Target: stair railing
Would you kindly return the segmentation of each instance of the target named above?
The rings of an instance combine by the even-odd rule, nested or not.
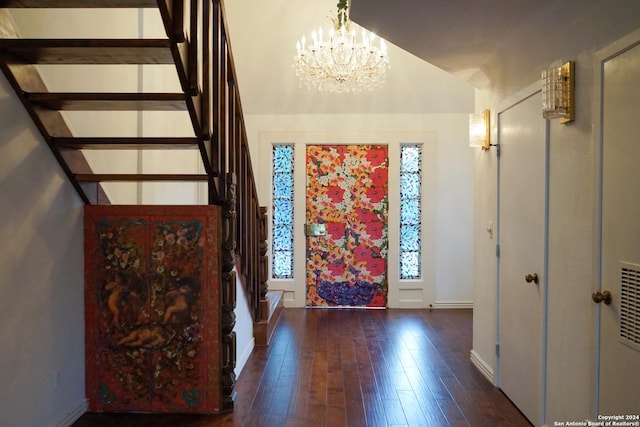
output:
[[[235,324],[236,279],[243,284],[254,322],[261,318],[261,301],[267,297],[267,267],[266,243],[267,233],[267,209],[260,206],[257,192],[232,54],[228,38],[223,2],[219,0],[158,0],[168,36],[177,44],[174,55],[180,61],[178,71],[183,70],[183,88],[191,97],[191,118],[200,143],[200,151],[209,182],[209,203],[223,205],[222,293],[223,369],[223,392],[228,410],[233,407],[233,386],[235,382],[235,334],[232,329]]]

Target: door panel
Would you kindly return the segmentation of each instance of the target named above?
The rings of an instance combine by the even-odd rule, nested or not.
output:
[[[538,93],[500,113],[498,130],[501,151],[499,175],[499,241],[500,247],[499,270],[499,336],[498,379],[500,387],[535,426],[541,423],[543,334],[542,330],[545,246],[545,211],[546,207],[545,170],[546,144],[545,123],[540,114],[541,97]],[[528,274],[537,276],[537,280],[524,280]]]
[[[640,158],[640,144],[637,139],[640,132],[640,106],[637,95],[640,91],[640,46],[637,46],[605,62],[604,67],[603,121],[602,244],[602,290],[610,290],[612,297],[611,305],[602,304],[600,311],[601,329],[599,379],[599,415],[640,414],[640,393],[636,390],[640,380],[640,243],[640,169],[638,165]]]
[[[86,385],[90,410],[110,412],[150,412],[211,413],[220,411],[222,351],[220,333],[219,275],[220,213],[218,206],[127,206],[100,205],[85,207],[85,259]]]
[[[387,270],[388,234],[387,227],[388,183],[388,151],[386,145],[308,145],[307,150],[307,200],[306,221],[308,225],[324,224],[324,231],[314,230],[307,235],[307,291],[306,306],[352,306],[385,307],[387,300]]]

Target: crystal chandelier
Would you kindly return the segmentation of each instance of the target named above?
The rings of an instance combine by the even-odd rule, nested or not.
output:
[[[296,44],[297,53],[294,57],[294,65],[296,74],[308,88],[316,88],[321,91],[336,92],[355,92],[370,91],[384,84],[386,70],[390,67],[385,41],[380,38],[379,47],[373,43],[377,40],[374,34],[368,32],[363,29],[360,41],[356,40],[356,32],[351,27],[351,22],[348,15],[348,7],[347,0],[339,0],[337,18],[332,18],[333,26],[326,34],[321,28],[317,31],[313,31],[311,41],[308,45],[304,35]]]

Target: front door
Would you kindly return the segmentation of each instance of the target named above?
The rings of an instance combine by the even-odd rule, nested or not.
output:
[[[543,301],[544,286],[546,183],[545,163],[546,151],[545,122],[540,114],[541,96],[538,92],[500,113],[498,130],[501,153],[499,171],[499,234],[500,256],[499,260],[498,385],[531,422],[535,425],[541,425],[542,413]]]
[[[600,316],[599,415],[614,415],[636,417],[621,419],[636,423],[640,421],[640,394],[636,386],[640,383],[640,172],[638,165],[640,158],[640,120],[640,106],[638,95],[640,91],[640,45],[636,46],[604,62],[603,75],[603,117],[602,224],[601,295],[609,290],[611,297],[610,304],[601,303]]]
[[[386,308],[387,296],[387,263],[388,241],[387,213],[388,199],[388,150],[386,145],[308,145],[306,156],[307,173],[306,222],[307,240],[306,263],[306,307],[350,306]]]

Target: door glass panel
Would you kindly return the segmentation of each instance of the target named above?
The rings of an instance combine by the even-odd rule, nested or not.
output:
[[[273,150],[272,170],[273,174],[272,201],[272,278],[284,279],[293,277],[293,243],[294,239],[293,224],[294,206],[293,202],[294,192],[293,168],[294,148],[292,144],[274,145]]]
[[[421,145],[417,144],[402,144],[400,162],[400,279],[419,279],[422,273],[421,268],[421,201],[421,158],[422,154]]]

